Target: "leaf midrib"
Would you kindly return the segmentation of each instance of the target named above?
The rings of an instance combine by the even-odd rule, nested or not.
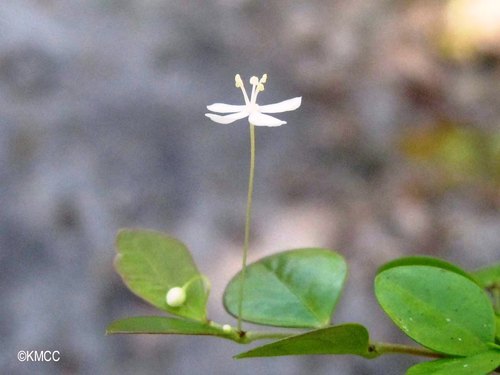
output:
[[[266,270],[268,272],[276,278],[290,293],[292,295],[303,305],[310,314],[320,325],[324,325],[322,321],[312,308],[296,291],[292,289],[290,285],[280,278],[276,272],[274,271],[270,265],[266,263],[262,263],[262,264]]]
[[[446,319],[445,315],[441,311],[434,308],[428,303],[423,299],[416,296],[416,295],[409,292],[408,289],[401,287],[399,284],[393,283],[391,287],[399,291],[407,297],[411,297],[411,300],[416,304],[425,308],[424,310],[428,313],[433,314],[436,316],[441,316]],[[474,331],[463,328],[463,325],[456,324],[454,320],[453,323],[447,323],[455,327],[456,332],[460,332],[467,333],[467,336],[472,336],[477,339],[480,343],[485,344],[481,337],[478,336]]]

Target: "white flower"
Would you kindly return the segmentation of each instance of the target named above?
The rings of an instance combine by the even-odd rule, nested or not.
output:
[[[232,105],[221,103],[217,103],[207,106],[207,110],[218,113],[231,113],[227,115],[221,115],[210,113],[204,114],[215,122],[223,124],[229,124],[237,120],[247,117],[252,125],[261,126],[279,126],[287,123],[264,113],[277,113],[295,110],[301,105],[301,97],[297,97],[277,103],[268,105],[261,106],[256,103],[257,96],[260,91],[264,91],[264,85],[267,80],[267,74],[264,74],[260,80],[255,76],[251,77],[249,81],[252,86],[251,94],[249,99],[242,80],[238,73],[235,77],[235,84],[237,88],[241,88],[245,101],[245,105]]]

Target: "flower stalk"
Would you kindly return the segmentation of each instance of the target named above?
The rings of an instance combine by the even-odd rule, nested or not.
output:
[[[216,123],[225,124],[230,124],[238,120],[248,117],[250,132],[250,167],[248,189],[243,250],[242,266],[237,318],[237,330],[243,334],[242,327],[243,302],[244,298],[244,283],[245,283],[250,232],[252,200],[253,193],[255,162],[255,126],[259,126],[274,127],[286,124],[286,122],[267,114],[281,113],[294,110],[300,107],[302,98],[297,97],[272,104],[260,106],[257,102],[258,94],[265,90],[264,86],[267,82],[267,74],[263,74],[260,79],[256,76],[252,76],[249,81],[251,86],[250,95],[248,95],[243,81],[239,73],[235,77],[235,86],[242,91],[244,101],[244,105],[234,105],[222,103],[216,103],[206,106],[208,110],[216,113],[207,113],[204,115]]]
[[[243,308],[244,286],[246,274],[246,268],[248,253],[250,232],[252,203],[255,167],[255,126],[251,123],[249,124],[250,136],[250,166],[249,177],[246,212],[244,240],[243,249],[242,266],[239,301],[238,306],[238,313],[237,328],[240,332],[242,329],[242,312]]]

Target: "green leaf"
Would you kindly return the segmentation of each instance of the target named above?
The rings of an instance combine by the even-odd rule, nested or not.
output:
[[[135,317],[117,320],[111,323],[106,330],[106,334],[173,334],[196,335],[207,335],[220,336],[222,335],[221,331],[214,327],[200,322],[174,318],[155,316],[148,316],[144,317]]]
[[[495,316],[496,323],[496,327],[495,336],[497,343],[499,343],[500,345],[500,316],[498,315]]]
[[[186,246],[177,240],[161,233],[152,231],[124,229],[118,233],[116,244],[118,253],[115,259],[115,265],[116,269],[129,289],[135,294],[159,309],[179,316],[202,321],[206,320],[206,306],[208,295],[203,277],[199,272]],[[186,286],[186,301],[180,307],[172,307],[166,304],[166,293],[172,288]]]
[[[500,352],[496,350],[491,350],[471,356],[463,358],[443,359],[418,364],[412,367],[407,371],[406,375],[484,375],[488,374],[500,366]]]
[[[488,342],[493,342],[495,326],[493,308],[484,290],[468,279],[454,272],[439,268],[427,266],[403,266],[389,269],[379,274],[375,280],[375,293],[379,303],[392,320],[410,337],[421,344],[433,350],[453,355],[469,355],[478,353],[487,349]]]
[[[473,272],[473,274],[483,288],[489,288],[495,285],[498,285],[500,289],[500,262],[495,264],[479,269]]]
[[[246,352],[237,355],[235,358],[266,357],[276,356],[297,355],[332,354],[352,354],[370,358],[375,356],[369,351],[369,338],[367,329],[361,325],[348,323],[340,325],[324,328],[293,336],[265,345],[258,347]]]
[[[312,248],[292,250],[280,253],[264,258],[248,266],[244,286],[244,294],[242,314],[242,319],[259,324],[289,327],[320,327],[328,325],[346,278],[347,267],[343,257],[336,253],[326,249]],[[230,281],[225,291],[224,298],[224,304],[227,311],[234,316],[238,316],[238,308],[240,292],[241,272]]]
[[[377,274],[392,268],[403,266],[419,265],[426,266],[431,266],[445,269],[449,271],[454,272],[468,278],[473,281],[476,281],[470,274],[453,264],[443,260],[437,258],[426,256],[412,256],[408,257],[405,257],[393,260],[383,265],[378,269]]]

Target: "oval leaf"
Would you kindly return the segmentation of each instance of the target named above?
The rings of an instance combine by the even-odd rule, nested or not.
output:
[[[199,272],[186,246],[176,239],[158,232],[142,230],[132,230],[126,229],[119,232],[116,243],[118,253],[115,259],[115,265],[116,269],[129,289],[138,296],[161,310],[177,315],[196,320],[206,320],[206,306],[208,295],[203,277]],[[167,304],[165,299],[167,291],[174,287],[181,287],[187,284],[185,303],[178,307],[172,307]]]
[[[344,259],[338,254],[326,249],[300,249],[283,252],[262,259],[252,264],[247,267],[242,312],[242,319],[259,324],[289,327],[320,327],[328,325],[343,286],[346,276],[347,268]],[[241,272],[231,280],[224,293],[224,304],[227,311],[234,316],[238,316],[238,307],[240,292]]]
[[[106,334],[173,334],[196,335],[206,335],[221,336],[221,331],[207,324],[204,324],[200,322],[167,317],[153,316],[148,316],[144,317],[135,317],[117,320],[111,323],[106,330]]]
[[[473,274],[483,288],[490,288],[496,285],[500,289],[500,262],[495,264],[479,269],[473,272]]]
[[[486,350],[488,342],[492,342],[494,338],[494,315],[492,306],[486,294],[479,286],[468,279],[454,272],[434,267],[424,266],[404,266],[389,269],[379,274],[375,280],[375,293],[379,303],[392,320],[410,337],[424,346],[436,351],[454,355],[470,355]]]
[[[495,335],[496,341],[499,345],[500,343],[500,315],[496,315],[495,319],[496,321],[496,330]]]
[[[385,264],[378,269],[377,274],[394,267],[416,265],[431,266],[445,269],[449,271],[454,272],[468,278],[473,281],[476,281],[472,276],[462,269],[457,266],[453,264],[438,258],[426,256],[410,256],[396,259]]]
[[[488,374],[500,366],[500,352],[492,350],[484,352],[468,357],[463,358],[445,359],[422,363],[414,366],[409,369],[406,374],[409,375],[471,375],[484,375]]]
[[[261,346],[235,356],[235,358],[266,357],[276,356],[297,355],[338,354],[348,354],[357,355],[370,358],[375,356],[369,351],[369,337],[368,332],[364,326],[357,324],[351,324],[349,323],[320,329],[293,336],[265,345]]]

